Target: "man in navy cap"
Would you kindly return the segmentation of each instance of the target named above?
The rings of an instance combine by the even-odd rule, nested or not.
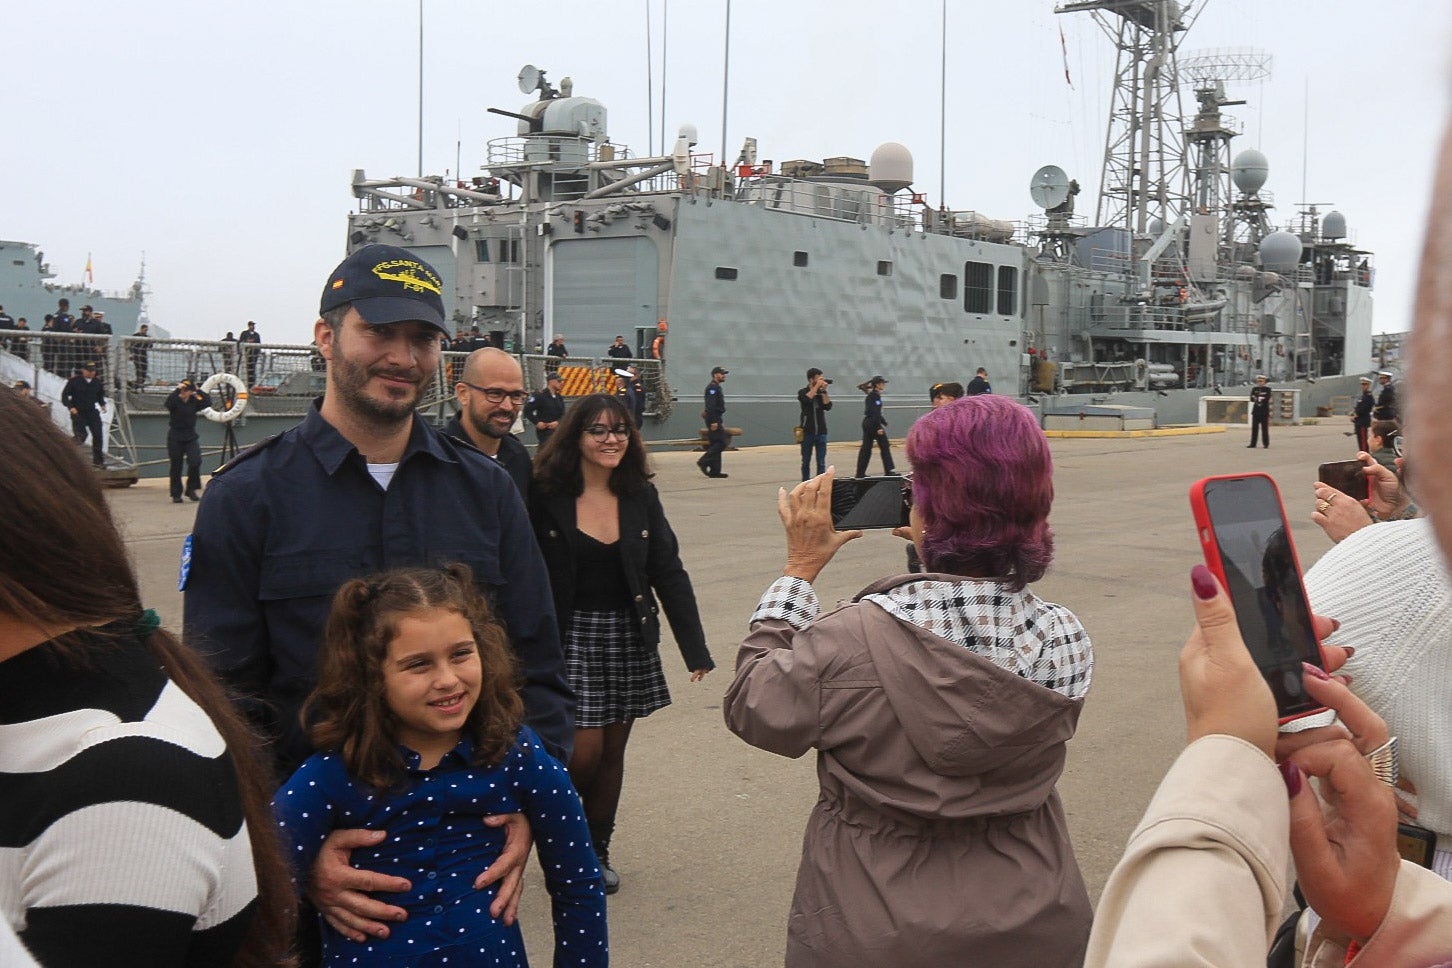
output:
[[[395,246],[371,245],[357,250],[331,273],[323,292],[313,338],[326,365],[326,394],[297,427],[246,450],[218,472],[204,494],[182,557],[186,637],[204,651],[244,701],[244,710],[269,740],[279,780],[289,775],[312,751],[298,719],[301,704],[316,683],[316,656],[334,593],[346,580],[395,567],[466,563],[507,629],[521,667],[526,720],[554,755],[567,762],[573,733],[574,698],[567,682],[547,574],[519,492],[499,463],[434,429],[414,412],[437,373],[445,327],[441,277],[415,254]],[[385,920],[405,912],[369,899],[364,891],[401,891],[400,879],[348,868],[347,851],[377,843],[383,832],[336,831],[313,871],[311,896],[329,922],[354,940],[363,940],[357,924],[386,935]],[[494,914],[516,899],[528,839],[512,836],[504,857],[491,868],[489,881],[508,875]]]

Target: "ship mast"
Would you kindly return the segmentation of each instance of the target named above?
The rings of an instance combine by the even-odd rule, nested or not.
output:
[[[1119,226],[1140,234],[1149,230],[1153,221],[1169,226],[1187,209],[1189,188],[1184,162],[1183,129],[1176,50],[1199,12],[1191,12],[1192,3],[1175,0],[1071,0],[1056,7],[1056,14],[1089,12],[1117,47],[1116,73],[1107,129],[1096,219],[1097,226]]]

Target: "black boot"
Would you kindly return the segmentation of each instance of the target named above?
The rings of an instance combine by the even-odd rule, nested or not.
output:
[[[605,894],[612,895],[620,890],[620,877],[610,865],[609,854],[609,846],[613,830],[613,824],[605,825],[599,825],[591,824],[590,829],[592,842],[601,871]]]

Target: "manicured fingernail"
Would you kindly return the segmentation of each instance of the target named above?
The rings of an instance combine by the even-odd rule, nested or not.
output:
[[[1343,651],[1348,659],[1354,655],[1356,651],[1355,647],[1349,646],[1343,646]],[[1339,629],[1339,622],[1337,626]]]
[[[1277,764],[1288,791],[1288,798],[1294,798],[1300,793],[1302,786],[1302,775],[1297,766],[1288,761]]]
[[[1213,575],[1204,564],[1194,566],[1191,573],[1192,587],[1197,597],[1203,600],[1209,600],[1214,598],[1218,591],[1218,585]]]
[[[1304,673],[1322,681],[1328,681],[1333,677],[1323,669],[1310,663],[1303,662],[1302,665]]]
[[[1331,621],[1332,633],[1338,631],[1341,627],[1342,623],[1338,620],[1333,618]],[[1350,648],[1347,648],[1347,654],[1350,655],[1354,650]]]

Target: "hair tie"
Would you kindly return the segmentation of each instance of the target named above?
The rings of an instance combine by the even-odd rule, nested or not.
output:
[[[162,624],[158,614],[155,610],[149,608],[143,610],[135,626],[138,635],[145,637],[158,630]]]

